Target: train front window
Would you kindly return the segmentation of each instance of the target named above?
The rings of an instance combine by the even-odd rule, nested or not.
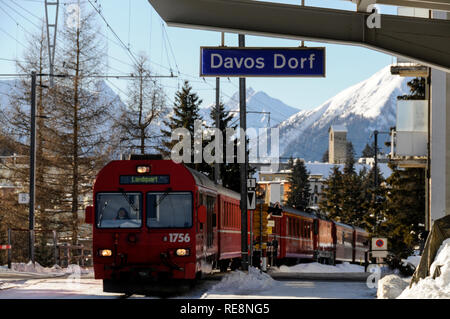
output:
[[[150,228],[188,228],[192,227],[192,194],[188,192],[171,192],[169,193],[160,192],[156,193],[147,193],[147,226]]]
[[[142,224],[142,216],[141,193],[123,193],[98,193],[96,196],[96,224],[98,228],[140,228]]]

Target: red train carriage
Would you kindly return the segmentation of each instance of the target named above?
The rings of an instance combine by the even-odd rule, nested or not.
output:
[[[368,235],[366,231],[360,228],[320,218],[315,215],[300,211],[287,207],[283,207],[283,214],[279,217],[271,217],[275,224],[269,237],[269,241],[277,247],[275,258],[277,264],[293,264],[302,260],[318,261],[322,263],[333,264],[337,261],[342,262],[344,261],[361,263],[365,261],[365,254],[368,250]]]
[[[240,195],[216,185],[202,174],[169,160],[162,160],[147,156],[147,160],[138,156],[126,161],[112,161],[99,172],[94,185],[93,207],[86,208],[86,222],[93,223],[93,247],[95,278],[104,280],[104,291],[117,292],[138,291],[147,287],[154,281],[168,279],[184,279],[191,280],[211,271],[221,260],[225,263],[234,261],[234,265],[238,265],[240,254],[240,214],[238,210]]]
[[[353,262],[358,263],[364,263],[366,259],[366,252],[368,251],[369,247],[369,235],[364,229],[357,227],[353,226],[354,230],[353,244],[354,248],[354,253]]]
[[[321,263],[334,264],[335,260],[335,247],[333,237],[333,228],[334,226],[332,221],[316,218],[314,222],[315,253],[315,257],[314,259]]]
[[[282,217],[271,217],[275,221],[275,225],[269,238],[270,241],[277,240],[277,258],[279,263],[284,262],[292,263],[302,260],[312,259],[314,255],[314,233],[313,235],[314,216],[310,214],[288,207],[284,207]]]
[[[335,249],[335,261],[342,261],[353,262],[353,233],[354,231],[352,226],[348,225],[342,223],[334,222],[334,226],[333,233]]]

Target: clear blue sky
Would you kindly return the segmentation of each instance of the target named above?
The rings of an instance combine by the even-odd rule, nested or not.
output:
[[[220,33],[216,32],[167,27],[162,20],[146,0],[90,0],[96,5],[100,4],[105,18],[124,43],[128,45],[134,53],[144,52],[150,57],[154,71],[167,76],[172,68],[174,75],[181,71],[179,78],[163,80],[167,95],[172,101],[175,92],[185,79],[189,80],[204,102],[204,106],[215,102],[215,79],[199,77],[199,62],[200,46],[212,46],[220,44]],[[326,65],[327,73],[325,78],[248,78],[246,87],[251,87],[257,91],[261,90],[291,106],[301,109],[312,109],[346,88],[367,78],[378,70],[394,61],[392,56],[356,46],[338,45],[310,42],[306,42],[306,46],[325,46],[327,59]],[[0,73],[16,73],[15,63],[4,59],[21,59],[28,34],[39,32],[40,19],[45,17],[44,0],[1,0],[0,19]],[[99,17],[98,22],[103,31],[103,40],[109,39],[107,52],[109,69],[104,71],[110,74],[127,73],[131,71],[131,60],[124,49],[119,46],[111,31]],[[246,46],[299,46],[299,41],[262,37],[246,36]],[[355,5],[348,1],[330,0],[306,0],[306,5],[349,10],[355,10]],[[238,79],[222,79],[221,84],[222,99],[226,102],[238,88]],[[65,22],[64,14],[69,4],[78,2],[75,0],[61,0],[59,25]],[[226,46],[237,46],[238,38],[237,34],[226,34]],[[126,91],[126,80],[111,80],[117,90]],[[380,6],[381,14],[395,14],[396,7]],[[272,0],[272,2],[299,4],[301,0]],[[81,0],[85,10],[92,8],[87,0]]]

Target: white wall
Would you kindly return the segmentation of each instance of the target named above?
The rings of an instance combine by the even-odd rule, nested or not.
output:
[[[431,208],[430,213],[432,222],[450,213],[450,73],[446,73],[438,70],[432,69],[431,84],[431,188],[430,192]],[[450,14],[442,12],[433,12],[433,18],[449,19]]]

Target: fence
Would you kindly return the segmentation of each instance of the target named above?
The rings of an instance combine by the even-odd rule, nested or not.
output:
[[[7,246],[9,246],[7,257],[8,268],[11,268],[11,262],[27,262],[31,260],[30,249],[30,237],[34,244],[34,248],[36,259],[41,265],[46,266],[58,265],[62,267],[66,267],[70,264],[74,263],[83,266],[92,266],[92,240],[88,238],[79,239],[77,245],[73,245],[70,238],[60,237],[57,231],[53,230],[41,230],[43,229],[34,230],[11,228],[8,231],[8,242]],[[34,240],[36,233],[38,236],[38,243]]]

